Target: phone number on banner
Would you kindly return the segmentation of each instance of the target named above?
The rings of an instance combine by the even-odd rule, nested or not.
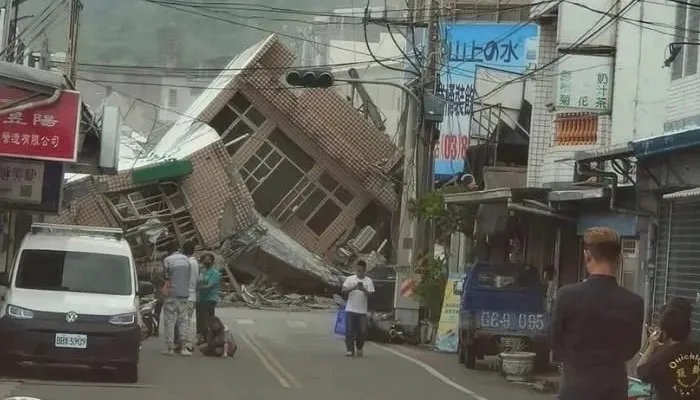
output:
[[[435,155],[436,159],[451,160],[465,160],[467,155],[468,145],[468,136],[464,135],[456,135],[448,134],[446,135],[442,135],[438,144],[435,149]]]

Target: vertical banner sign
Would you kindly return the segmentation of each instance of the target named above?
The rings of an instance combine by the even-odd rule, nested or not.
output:
[[[77,158],[81,104],[79,92],[67,90],[63,90],[56,102],[50,104],[0,115],[0,156],[16,157],[30,159],[65,162],[75,162]],[[0,86],[0,104],[11,103],[26,99],[20,103],[42,101],[46,96],[29,99],[34,93],[8,86]]]
[[[475,107],[483,107],[483,105],[474,105],[474,100],[487,93],[475,93],[475,67],[479,65],[510,72],[522,73],[536,63],[538,39],[538,27],[534,24],[497,24],[463,23],[446,26],[446,46],[445,63],[442,67],[438,95],[446,100],[446,116],[440,127],[440,139],[435,151],[434,173],[440,180],[465,171],[465,163],[470,135],[470,119]]]
[[[458,330],[461,298],[460,294],[455,290],[462,280],[462,276],[455,274],[451,274],[446,284],[444,296],[439,323],[437,331],[437,336],[435,344],[436,351],[456,353],[458,344]]]

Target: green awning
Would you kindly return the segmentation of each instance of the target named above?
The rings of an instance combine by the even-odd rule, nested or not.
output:
[[[132,174],[132,182],[136,185],[165,180],[170,180],[185,177],[193,172],[193,164],[188,160],[170,160],[158,164],[146,167],[135,169]]]

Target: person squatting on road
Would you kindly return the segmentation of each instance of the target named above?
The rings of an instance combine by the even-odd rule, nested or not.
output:
[[[654,400],[695,400],[700,399],[700,352],[697,346],[690,340],[692,307],[690,303],[684,298],[672,298],[662,309],[658,328],[651,330],[646,351],[642,355],[637,364],[637,377],[643,381],[652,385],[654,392]]]
[[[616,279],[620,263],[621,245],[620,237],[613,230],[603,227],[594,227],[584,233],[584,257],[588,276],[583,282],[562,286],[553,307],[550,332],[553,352],[563,362],[563,374],[559,394],[559,400],[627,400],[628,383],[625,363],[636,355],[640,348],[644,316],[644,303],[641,297],[619,286]]]
[[[367,326],[368,298],[375,290],[372,280],[365,275],[367,266],[365,261],[359,260],[356,265],[356,273],[346,278],[343,284],[342,289],[343,294],[347,296],[347,300],[345,309],[346,323],[345,342],[346,340],[346,356],[363,356],[363,349],[367,333]]]
[[[233,337],[233,335],[227,326],[225,326],[219,318],[215,316],[211,316],[209,319],[209,324],[208,328],[207,341],[199,347],[200,351],[206,356],[221,357],[233,357],[237,349],[237,346]]]
[[[214,264],[215,259],[212,253],[204,253],[201,258],[203,268],[200,271],[199,282],[199,295],[196,312],[198,344],[207,343],[208,328],[211,326],[211,320],[215,315],[216,306],[219,300],[220,282],[220,275],[218,269]]]
[[[175,327],[177,324],[178,332],[178,344],[182,346],[180,354],[187,357],[193,353],[188,349],[192,348],[191,339],[187,334],[190,328],[187,326],[191,312],[188,308],[193,305],[188,301],[190,295],[190,280],[192,272],[192,266],[187,256],[178,251],[176,242],[171,242],[169,248],[171,254],[164,259],[164,269],[166,282],[163,288],[164,300],[163,310],[164,324],[166,335],[166,349],[163,354],[170,355],[175,354]]]

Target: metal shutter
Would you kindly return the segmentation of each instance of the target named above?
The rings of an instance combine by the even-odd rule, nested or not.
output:
[[[659,237],[657,251],[657,265],[654,295],[654,313],[656,316],[660,308],[670,297],[684,297],[694,304],[700,295],[700,202],[673,202],[664,206],[662,216],[659,220]],[[700,308],[695,305],[693,315],[693,329],[696,333],[700,332]]]

